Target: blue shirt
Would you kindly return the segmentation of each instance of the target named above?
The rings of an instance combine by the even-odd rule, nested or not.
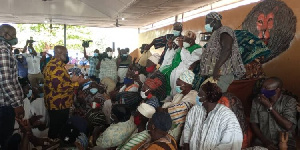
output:
[[[19,55],[17,56],[16,56],[18,69],[18,76],[22,77],[23,78],[28,76],[28,71],[26,58],[24,56],[20,55]],[[18,57],[21,56],[23,57],[20,59],[24,60],[22,62],[17,59],[17,58]]]

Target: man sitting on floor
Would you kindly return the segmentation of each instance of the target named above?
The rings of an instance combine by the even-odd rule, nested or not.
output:
[[[251,125],[254,133],[258,139],[253,140],[255,145],[261,145],[266,147],[269,149],[276,149],[280,146],[278,144],[280,143],[279,138],[280,132],[288,132],[288,149],[295,149],[296,144],[295,140],[290,132],[294,130],[297,123],[296,116],[297,111],[296,109],[297,103],[295,99],[287,95],[283,95],[281,91],[282,87],[282,82],[279,78],[275,77],[270,78],[265,80],[261,89],[261,94],[255,99],[253,101],[250,118]]]

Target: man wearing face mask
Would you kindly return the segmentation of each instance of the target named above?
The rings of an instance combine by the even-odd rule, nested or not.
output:
[[[178,78],[181,74],[182,73],[187,70],[193,70],[192,66],[194,66],[194,64],[198,63],[200,58],[201,58],[202,50],[201,46],[195,43],[196,38],[196,34],[192,31],[188,31],[183,38],[179,38],[178,44],[180,50],[176,52],[171,65],[167,66],[162,72],[165,76],[168,83],[167,90],[167,94],[171,95],[175,95],[176,93],[176,82]]]
[[[41,70],[40,65],[42,61],[43,63],[46,57],[46,53],[42,53],[42,54],[36,52],[34,48],[33,47],[32,43],[28,42],[30,41],[28,39],[24,48],[22,54],[26,59],[28,67],[28,79],[30,83],[33,88],[39,88],[39,84],[42,83],[43,83],[44,78],[43,77],[43,73],[42,75]],[[28,51],[30,53],[27,53],[27,49]]]
[[[218,80],[218,85],[222,90],[222,92],[226,92],[228,87],[235,80],[233,79],[238,79],[242,77],[246,72],[238,47],[237,39],[233,30],[230,28],[222,25],[221,21],[223,16],[215,12],[210,12],[206,17],[206,21],[205,30],[208,32],[212,32],[212,35],[206,46],[203,51],[202,57],[200,61],[200,75],[207,77],[213,76],[214,80]]]
[[[155,49],[161,48],[164,47],[164,50],[161,55],[159,62],[159,64],[161,64],[163,63],[165,54],[168,48],[168,44],[167,46],[169,40],[172,41],[174,41],[172,44],[173,44],[173,48],[176,49],[178,48],[178,45],[174,43],[176,42],[174,40],[178,37],[181,37],[182,30],[182,26],[183,26],[181,22],[175,22],[173,25],[173,33],[171,34],[167,34],[163,36],[153,39],[153,41],[145,47],[145,50],[149,50],[154,44]]]
[[[146,103],[152,106],[156,109],[156,108],[160,107],[160,102],[156,96],[157,94],[158,89],[162,84],[161,80],[158,78],[153,78],[155,79],[148,78],[145,82],[141,90],[140,94],[145,103]]]
[[[283,95],[281,91],[282,89],[282,81],[276,77],[272,77],[265,80],[263,84],[261,89],[261,93],[258,97],[253,100],[251,112],[250,116],[250,120],[253,131],[257,138],[254,141],[254,145],[264,146],[265,147],[272,150],[274,149],[278,149],[280,140],[279,139],[280,132],[288,132],[288,149],[296,149],[296,143],[295,139],[292,135],[292,132],[294,132],[297,122],[296,118],[297,108],[297,101],[293,98],[287,95]]]
[[[128,70],[129,65],[133,64],[132,63],[132,58],[129,54],[129,49],[128,48],[124,49],[118,50],[119,55],[117,59],[118,76],[119,82],[120,83],[122,84],[124,81],[124,77],[125,77]]]
[[[169,113],[171,117],[173,122],[176,126],[176,128],[172,129],[170,133],[175,139],[177,141],[178,141],[182,132],[183,124],[184,126],[186,116],[188,112],[196,103],[195,99],[198,93],[196,91],[192,90],[192,85],[194,78],[194,73],[190,70],[186,70],[188,71],[183,72],[177,80],[176,83],[176,88],[177,94],[172,98],[174,99],[170,102],[165,102],[163,106],[162,107],[164,111]]]
[[[44,89],[44,93],[45,105],[48,111],[50,120],[48,136],[49,138],[54,139],[59,137],[59,132],[61,128],[66,122],[69,116],[69,110],[73,103],[74,95],[74,90],[78,88],[79,85],[85,82],[84,78],[80,76],[74,75],[73,74],[72,79],[65,68],[65,63],[68,51],[67,51],[66,47],[62,46],[54,46],[54,56],[46,66],[44,70],[44,76],[45,80]]]
[[[110,85],[111,84],[116,85],[117,81],[117,66],[116,59],[112,58],[113,52],[113,50],[109,47],[107,47],[105,53],[103,54],[104,58],[101,59],[98,64],[96,68],[100,70],[99,77],[100,79],[102,84],[105,84],[107,80],[108,80],[113,83],[108,84]]]
[[[0,75],[0,129],[0,147],[5,150],[6,149],[7,139],[13,134],[14,128],[15,118],[23,119],[24,115],[24,109],[22,105],[23,103],[23,94],[22,89],[18,81],[18,74],[16,61],[11,51],[11,46],[18,44],[18,40],[16,37],[16,29],[10,25],[6,24],[0,25],[0,66],[1,70]]]
[[[21,55],[19,49],[15,49],[14,52],[15,58],[17,59],[18,71],[18,76],[21,78],[26,78],[27,80],[28,73],[28,69],[27,62],[25,57]]]
[[[207,84],[202,85],[198,93],[196,100],[196,105],[189,111],[185,122],[184,129],[182,133],[183,135],[181,139],[181,147],[183,143],[183,150],[211,150],[215,149],[224,150],[240,150],[242,146],[243,137],[241,128],[237,119],[234,113],[228,108],[222,104],[218,104],[218,100],[221,98],[222,94],[221,90],[216,84],[209,82],[205,83]]]
[[[98,77],[99,75],[99,71],[96,67],[99,62],[99,51],[98,49],[94,50],[93,56],[88,56],[86,52],[86,48],[84,46],[84,56],[89,62],[89,70],[88,74],[89,78],[93,80],[98,82],[99,84],[100,80]]]

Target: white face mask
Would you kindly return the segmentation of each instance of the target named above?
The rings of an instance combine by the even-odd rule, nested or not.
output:
[[[183,47],[186,48],[190,47],[190,44],[186,42],[183,42]]]
[[[173,31],[174,36],[179,36],[180,35],[180,31],[174,30]]]
[[[144,91],[146,92],[141,91],[140,94],[143,99],[147,98],[146,93],[148,90]]]
[[[110,52],[107,52],[108,57],[112,57],[112,54],[114,53]]]

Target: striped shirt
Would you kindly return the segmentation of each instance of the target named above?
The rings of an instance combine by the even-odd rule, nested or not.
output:
[[[189,144],[190,149],[194,150],[198,149],[205,150],[217,149],[228,150],[230,149],[234,150],[241,149],[243,140],[243,135],[238,121],[234,113],[230,109],[225,106],[221,104],[217,104],[214,109],[207,114],[206,109],[202,106],[197,105],[192,108],[189,112],[186,118],[186,121],[184,126],[182,142]]]
[[[5,106],[10,106],[14,107],[14,108],[22,105],[23,101],[23,94],[22,89],[18,81],[18,72],[16,60],[10,50],[11,50],[11,46],[9,44],[2,40],[0,40],[0,91],[0,107]]]
[[[181,102],[183,103],[176,104],[168,108],[168,112],[170,115],[172,119],[173,123],[177,124],[181,124],[185,122],[186,115],[187,115],[189,110],[190,110],[193,105],[189,102]]]

